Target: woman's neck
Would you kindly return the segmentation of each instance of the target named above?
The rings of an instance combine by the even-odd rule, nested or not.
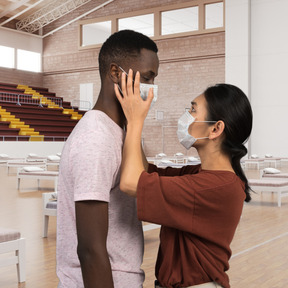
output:
[[[225,155],[222,151],[218,150],[213,150],[207,151],[209,148],[205,149],[198,149],[198,153],[201,161],[201,165],[202,169],[207,170],[221,170],[234,172],[230,161],[229,156]]]

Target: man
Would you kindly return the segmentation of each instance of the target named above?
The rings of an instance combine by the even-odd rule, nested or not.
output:
[[[101,88],[98,99],[93,109],[87,112],[76,126],[65,144],[61,157],[58,191],[57,224],[57,274],[59,278],[59,288],[99,288],[107,288],[142,287],[144,279],[144,273],[140,268],[143,257],[143,237],[142,224],[137,218],[136,202],[134,198],[127,196],[119,190],[120,169],[126,121],[124,114],[114,92],[114,83],[119,85],[121,90],[121,75],[130,69],[141,72],[141,83],[152,84],[158,73],[159,61],[157,54],[158,50],[156,44],[149,38],[139,33],[129,30],[124,30],[111,35],[102,46],[99,55],[99,68],[101,80]]]

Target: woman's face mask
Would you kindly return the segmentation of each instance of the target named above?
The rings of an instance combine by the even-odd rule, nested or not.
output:
[[[179,118],[178,123],[178,127],[177,134],[179,142],[184,146],[187,150],[191,148],[195,142],[199,139],[205,139],[210,137],[206,137],[196,138],[189,134],[188,129],[190,125],[194,122],[204,123],[206,122],[211,123],[215,123],[218,121],[195,121],[195,118],[187,111]]]
[[[153,88],[153,95],[154,95],[150,108],[154,105],[157,100],[158,96],[158,85],[142,83],[140,83],[140,96],[145,102],[148,96],[149,90],[151,88]],[[128,75],[125,70],[121,67],[119,65],[119,67],[123,73],[125,73],[127,76],[128,78]],[[121,92],[123,91],[121,89],[118,83],[118,86]],[[133,81],[134,83],[134,80]]]

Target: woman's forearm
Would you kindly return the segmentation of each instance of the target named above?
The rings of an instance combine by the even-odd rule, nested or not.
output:
[[[144,168],[145,171],[148,171],[148,168],[149,164],[147,160],[146,155],[144,153],[142,145],[142,139],[141,141],[141,149],[142,157],[142,161]]]
[[[118,87],[115,83],[114,86],[115,94],[121,105],[127,120],[127,131],[123,150],[123,154],[121,172],[120,189],[129,195],[136,196],[138,183],[141,173],[147,169],[148,169],[148,164],[142,151],[141,142],[141,137],[143,125],[153,99],[153,89],[149,89],[148,98],[144,101],[140,95],[140,74],[137,70],[134,81],[133,79],[133,71],[129,68],[128,78],[126,84],[126,77],[125,73],[122,73],[121,80],[122,93],[120,93]]]
[[[127,125],[127,132],[124,145],[123,154],[121,173],[120,188],[122,191],[132,196],[136,196],[138,183],[141,173],[145,170],[145,166],[143,162],[142,155],[141,138],[143,123],[139,122],[137,123],[132,123]]]

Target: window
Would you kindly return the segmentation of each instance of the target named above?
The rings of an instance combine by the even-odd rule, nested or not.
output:
[[[117,30],[133,29],[133,30],[141,33],[149,37],[153,37],[154,35],[154,15],[152,14],[146,14],[146,15],[124,18],[118,20],[119,29]]]
[[[104,43],[107,38],[111,35],[111,21],[106,21],[102,22],[87,24],[82,25],[82,41],[81,46],[97,45],[98,44]]]
[[[214,28],[223,27],[223,2],[220,3],[208,4],[205,5],[205,29],[209,29]]]
[[[10,68],[14,68],[15,66],[15,57],[14,52],[15,54],[15,49],[11,47],[1,46],[0,47],[0,56],[1,54],[0,61],[0,65],[1,67]]]
[[[180,9],[163,12],[161,14],[161,35],[166,35],[170,34],[188,32],[198,30],[198,7],[190,7],[188,8]]]
[[[174,37],[180,37],[190,35],[198,35],[208,33],[213,33],[225,31],[224,26],[224,2],[219,0],[194,0],[192,1],[185,1],[185,3],[177,3],[166,6],[161,5],[156,7],[140,11],[136,11],[123,14],[110,15],[106,17],[95,19],[93,24],[93,19],[79,21],[80,29],[80,45],[79,49],[85,49],[90,48],[94,45],[100,45],[112,34],[120,30],[129,29],[142,33],[154,40],[164,39]]]
[[[41,72],[41,54],[39,53],[29,51],[18,49],[17,52],[17,69],[29,71],[34,72]]]

